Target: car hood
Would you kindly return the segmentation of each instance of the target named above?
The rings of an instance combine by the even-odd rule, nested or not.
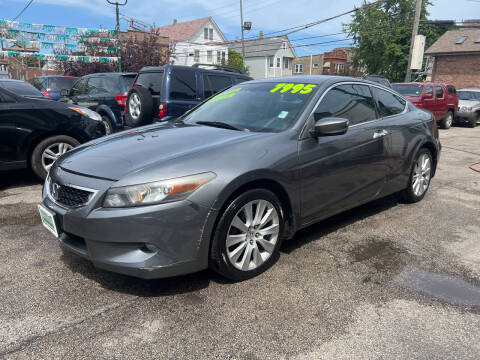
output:
[[[421,98],[420,97],[404,96],[406,98],[412,102],[412,103],[416,104],[421,102]]]
[[[113,180],[118,180],[127,175],[160,164],[178,160],[182,157],[196,155],[205,151],[228,146],[235,142],[244,141],[266,135],[266,133],[254,133],[204,126],[175,123],[153,125],[123,132],[95,140],[72,150],[58,161],[60,167],[65,170],[85,175]]]
[[[459,100],[459,106],[467,106],[472,107],[480,105],[480,101],[474,100]]]

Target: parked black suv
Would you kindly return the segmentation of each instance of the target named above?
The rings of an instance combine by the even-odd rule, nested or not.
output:
[[[124,126],[125,106],[129,89],[132,87],[136,73],[94,73],[82,77],[75,83],[70,91],[66,95],[71,103],[83,106],[95,111],[101,115],[106,131],[107,135],[119,130],[122,130]]]
[[[38,90],[26,81],[0,79],[0,170],[7,170],[31,167],[39,177],[45,179],[50,168],[56,159],[72,148],[80,144],[102,136],[105,132],[100,117],[97,113],[85,108],[49,100]]]
[[[37,88],[45,96],[54,100],[60,100],[62,96],[61,95],[61,90],[70,90],[77,79],[77,77],[69,76],[50,75],[48,76],[41,76],[30,79],[28,82]]]
[[[127,126],[134,127],[143,125],[158,121],[167,121],[178,117],[205,99],[222,90],[233,85],[252,79],[235,67],[207,64],[196,64],[191,67],[174,65],[168,65],[157,67],[145,67],[140,70],[131,89],[128,94],[125,120]]]

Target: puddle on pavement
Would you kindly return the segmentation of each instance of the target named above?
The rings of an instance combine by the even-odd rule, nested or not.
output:
[[[406,265],[406,260],[407,254],[405,251],[394,246],[388,241],[380,239],[371,239],[368,243],[357,246],[350,251],[353,263],[359,262],[364,263],[374,268],[377,273],[391,274],[400,272],[402,268]]]
[[[414,267],[406,267],[395,277],[394,282],[401,284],[420,293],[454,305],[473,306],[480,306],[480,286],[476,286],[458,278],[448,275],[428,272]]]

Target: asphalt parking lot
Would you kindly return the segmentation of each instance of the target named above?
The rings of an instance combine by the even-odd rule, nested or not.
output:
[[[229,283],[210,271],[169,279],[146,281],[97,270],[87,261],[62,252],[53,236],[41,225],[36,205],[41,200],[41,185],[29,172],[0,173],[0,359],[119,359],[123,358],[192,359],[478,359],[480,352],[480,174],[469,169],[467,165],[480,160],[480,128],[455,127],[440,134],[443,148],[438,171],[424,200],[416,205],[399,204],[394,196],[373,202],[322,222],[298,233],[293,240],[283,244],[280,260],[269,271],[254,279],[240,283]]]

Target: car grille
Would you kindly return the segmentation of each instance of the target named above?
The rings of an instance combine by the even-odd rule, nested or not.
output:
[[[59,203],[66,206],[73,207],[83,205],[89,201],[90,197],[93,193],[89,191],[84,190],[69,186],[52,183],[51,186],[51,194],[54,199]]]

